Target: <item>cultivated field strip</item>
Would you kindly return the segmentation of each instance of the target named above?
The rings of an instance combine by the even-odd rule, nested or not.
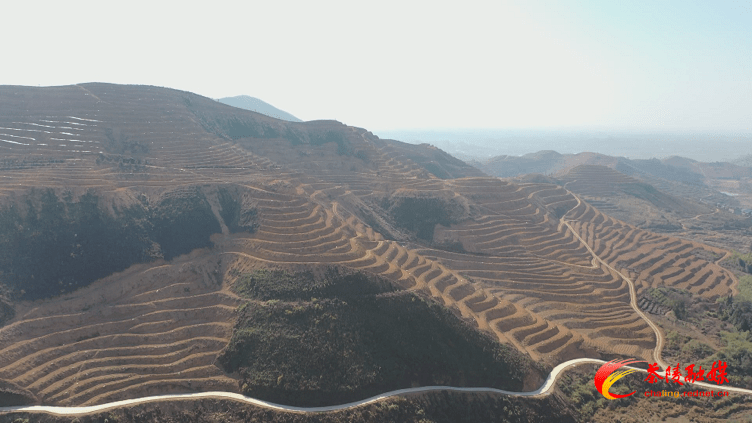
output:
[[[633,279],[639,295],[647,288],[665,286],[681,289],[713,299],[731,294],[734,280],[730,273],[715,263],[726,252],[710,246],[641,230],[606,215],[585,202],[581,202],[578,206],[570,211],[564,218],[571,221],[572,226],[589,245],[598,256]]]
[[[536,207],[536,202],[542,199],[549,202],[548,207],[572,207],[575,203],[571,196],[567,197],[565,191],[555,186],[535,185],[519,185],[507,183],[498,180],[478,178],[453,181],[454,188],[479,206],[481,215],[474,222],[456,226],[449,230],[442,229],[436,236],[462,240],[466,248],[473,251],[491,254],[502,254],[523,249],[529,253],[542,258],[586,266],[591,264],[592,258],[585,248],[570,234],[563,233],[550,218],[547,214],[541,211],[542,207]]]
[[[199,259],[192,262],[179,262],[155,268],[138,268],[108,278],[65,298],[28,305],[12,323],[0,329],[0,377],[30,391],[46,403],[86,405],[127,398],[146,393],[208,389],[237,390],[236,382],[226,376],[214,363],[218,354],[229,342],[238,301],[235,297],[224,292],[210,276],[219,264]]]

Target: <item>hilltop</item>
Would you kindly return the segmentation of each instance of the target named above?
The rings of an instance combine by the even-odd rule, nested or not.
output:
[[[227,97],[216,99],[220,102],[235,107],[256,112],[267,116],[282,120],[293,122],[303,122],[300,119],[257,98],[245,95],[239,95],[241,96]]]

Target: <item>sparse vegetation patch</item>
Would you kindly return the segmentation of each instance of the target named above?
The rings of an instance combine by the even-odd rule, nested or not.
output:
[[[218,196],[219,204],[221,209],[220,214],[224,222],[231,233],[244,232],[252,233],[258,228],[258,214],[256,208],[244,208],[240,199],[226,188],[221,188],[218,192]]]
[[[439,224],[447,226],[460,221],[459,217],[462,213],[461,206],[443,198],[419,196],[395,196],[383,202],[382,207],[388,210],[395,223],[401,227],[415,233],[418,238],[429,242],[433,240],[435,226]]]
[[[500,344],[462,322],[443,307],[409,292],[397,291],[385,281],[359,274],[329,277],[320,282],[307,273],[293,274],[276,271],[264,271],[242,278],[235,290],[258,301],[250,301],[240,308],[240,316],[229,345],[218,361],[229,372],[239,372],[241,390],[248,395],[286,404],[321,405],[348,402],[393,389],[425,385],[492,386],[519,391],[527,374],[542,370],[510,346]],[[310,293],[318,297],[290,301]]]
[[[222,231],[204,194],[195,188],[167,194],[153,204],[145,200],[110,212],[97,193],[90,191],[76,199],[69,193],[59,196],[53,189],[27,192],[24,204],[11,203],[0,209],[0,284],[8,288],[11,295],[19,295],[26,299],[44,298],[72,291],[134,264],[161,258],[168,260],[196,249],[211,246],[210,235]],[[227,206],[227,216],[232,229],[252,231],[256,224],[254,210],[242,210],[228,194],[221,198]],[[0,322],[7,318],[4,308],[0,305]]]
[[[388,281],[361,273],[341,273],[337,267],[330,267],[318,278],[310,271],[291,273],[283,270],[263,269],[242,276],[233,286],[233,291],[246,298],[264,301],[273,300],[291,301],[302,300],[308,300],[312,298],[353,298],[397,291],[396,287]]]
[[[149,239],[151,226],[143,209],[136,207],[122,211],[118,217],[112,216],[100,208],[98,196],[91,193],[85,194],[77,201],[59,199],[53,190],[29,193],[25,212],[20,211],[18,206],[7,206],[0,211],[0,281],[27,299],[34,299],[72,291],[95,280],[124,269],[131,264],[150,259],[152,243]]]

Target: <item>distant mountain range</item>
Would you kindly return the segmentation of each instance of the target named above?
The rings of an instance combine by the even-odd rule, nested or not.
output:
[[[293,122],[302,122],[302,120],[257,98],[245,95],[239,95],[241,96],[227,97],[216,99],[220,102],[235,107],[260,113],[273,118]]]
[[[752,176],[752,168],[745,164],[744,158],[734,162],[702,162],[678,156],[673,156],[662,159],[631,159],[595,153],[563,154],[549,150],[518,156],[505,155],[494,157],[484,162],[474,161],[467,162],[489,175],[507,178],[536,173],[558,178],[571,173],[572,169],[582,165],[591,165],[606,166],[624,174],[647,182],[666,192],[683,197],[697,199],[702,198],[710,204],[723,203],[731,207],[740,207],[740,200],[744,207],[752,205],[747,196],[749,180]]]
[[[673,155],[677,155],[704,162],[730,161],[748,152],[739,146],[751,145],[752,141],[752,134],[676,133],[650,133],[586,130],[504,129],[469,129],[428,129],[376,130],[375,134],[382,138],[399,140],[416,144],[425,143],[431,144],[460,159],[484,161],[500,155],[519,156],[543,150],[554,150],[563,154],[573,154],[588,152],[633,159],[667,158]],[[713,148],[707,148],[712,142]]]
[[[661,232],[669,232],[676,236],[702,241],[712,245],[717,241],[714,231],[721,227],[728,229],[745,226],[747,210],[752,209],[752,167],[743,164],[750,162],[750,155],[735,162],[703,162],[677,156],[661,159],[630,159],[595,153],[563,154],[549,150],[518,156],[501,155],[483,162],[473,161],[467,162],[489,175],[522,181],[555,183],[567,188],[611,216],[641,228]],[[727,231],[722,239],[723,249],[730,245],[741,251],[749,248],[750,240],[744,231],[732,234]]]
[[[741,166],[752,167],[752,154],[750,154],[733,161],[732,163],[736,165]]]

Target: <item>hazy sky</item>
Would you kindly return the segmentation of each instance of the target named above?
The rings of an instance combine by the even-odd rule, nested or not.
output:
[[[269,0],[261,2],[202,2],[200,7],[189,2],[91,2],[10,2],[2,6],[0,84],[57,85],[95,81],[157,85],[186,90],[214,98],[243,94],[258,97],[305,120],[328,118],[373,130],[404,128],[542,128],[560,127],[651,130],[704,130],[752,133],[752,1],[575,1],[453,2],[404,2],[320,1],[290,2]]]

